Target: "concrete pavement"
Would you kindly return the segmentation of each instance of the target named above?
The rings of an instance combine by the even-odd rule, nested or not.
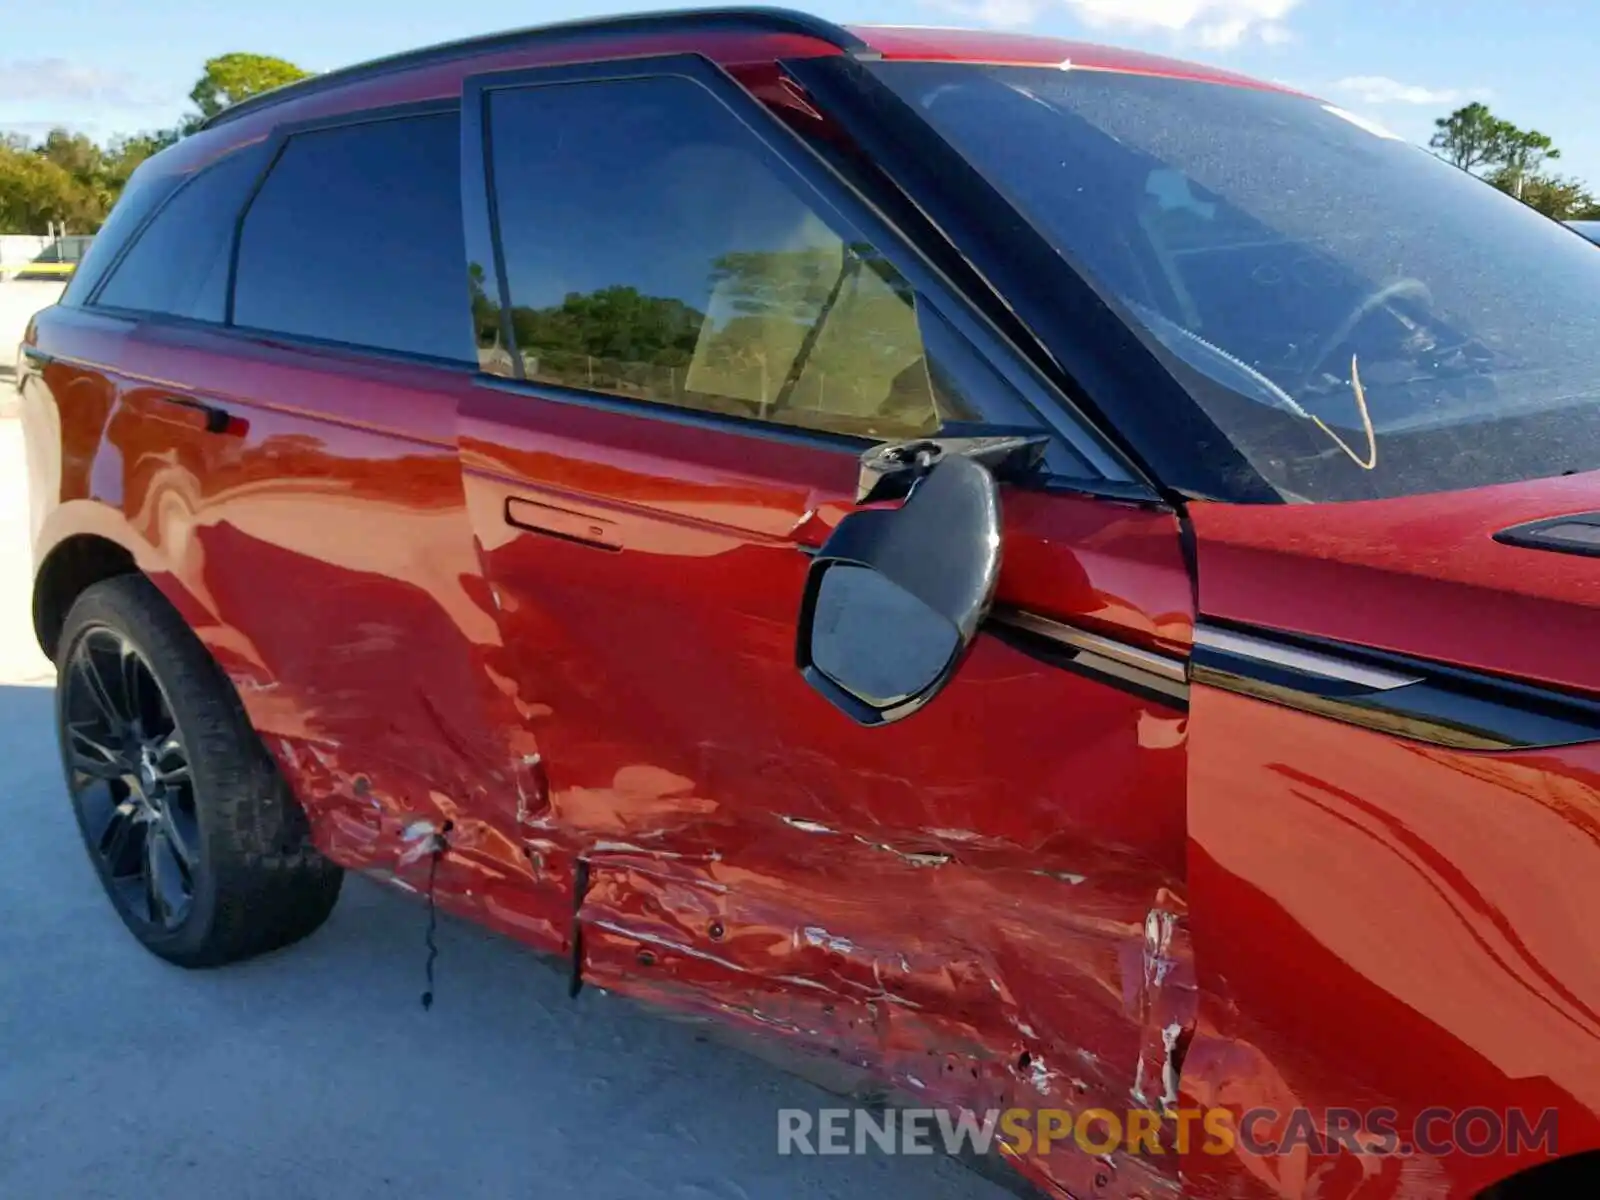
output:
[[[0,419],[15,416],[15,394],[11,387],[18,355],[18,345],[30,318],[35,312],[56,302],[65,285],[51,282],[0,280]]]
[[[63,290],[64,284],[44,281],[7,281],[0,281],[0,367],[11,367],[15,361],[17,344],[20,340],[29,318],[35,312],[54,303]]]

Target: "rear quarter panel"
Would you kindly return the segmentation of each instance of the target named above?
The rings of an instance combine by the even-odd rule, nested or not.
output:
[[[407,829],[417,822],[456,825],[438,878],[440,902],[549,949],[565,936],[553,914],[566,911],[553,890],[546,912],[514,831],[520,757],[504,740],[518,724],[491,666],[499,635],[480,582],[455,441],[456,404],[468,372],[251,339],[178,323],[131,324],[102,315],[57,308],[40,327],[53,360],[26,399],[39,563],[68,538],[89,533],[122,545],[180,613],[230,678],[253,724],[309,814],[318,846],[346,866],[390,872],[416,887],[426,878],[427,862],[405,861]],[[162,401],[172,395],[198,397],[227,411],[234,422],[227,434],[208,433],[193,412]]]

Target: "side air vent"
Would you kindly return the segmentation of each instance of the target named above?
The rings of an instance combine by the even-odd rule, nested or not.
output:
[[[1505,544],[1526,548],[1600,557],[1600,512],[1589,512],[1544,519],[1507,528],[1495,534],[1495,540]]]

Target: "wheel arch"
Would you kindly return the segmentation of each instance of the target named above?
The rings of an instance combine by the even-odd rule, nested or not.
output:
[[[120,510],[95,500],[74,500],[58,506],[48,514],[35,534],[31,613],[36,639],[43,652],[54,661],[60,635],[71,607],[85,589],[102,580],[125,574],[143,574],[165,595],[193,629],[215,618],[194,593],[161,547],[151,544]]]
[[[117,542],[98,534],[81,533],[66,537],[50,550],[35,572],[32,600],[32,620],[37,641],[44,653],[54,661],[67,614],[80,594],[90,586],[107,578],[140,572],[134,553]]]

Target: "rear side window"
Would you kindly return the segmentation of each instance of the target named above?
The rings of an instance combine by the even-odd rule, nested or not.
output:
[[[224,320],[230,247],[237,217],[264,166],[265,148],[258,144],[235,152],[194,174],[167,202],[138,237],[97,296],[97,305],[218,322]]]
[[[60,303],[80,306],[93,292],[96,284],[132,234],[137,231],[148,215],[184,181],[180,176],[153,174],[147,161],[134,171],[114,208],[99,232],[92,240],[81,262],[69,280]]]
[[[488,95],[498,229],[512,306],[510,323],[524,376],[531,381],[849,435],[885,439],[934,433],[945,419],[971,417],[926,353],[914,292],[903,276],[835,213],[817,210],[773,153],[713,95],[687,78],[659,78],[504,88]]]
[[[460,205],[458,116],[450,113],[381,120],[292,135],[246,214],[240,237],[233,316],[237,326],[439,358],[475,362]]]

